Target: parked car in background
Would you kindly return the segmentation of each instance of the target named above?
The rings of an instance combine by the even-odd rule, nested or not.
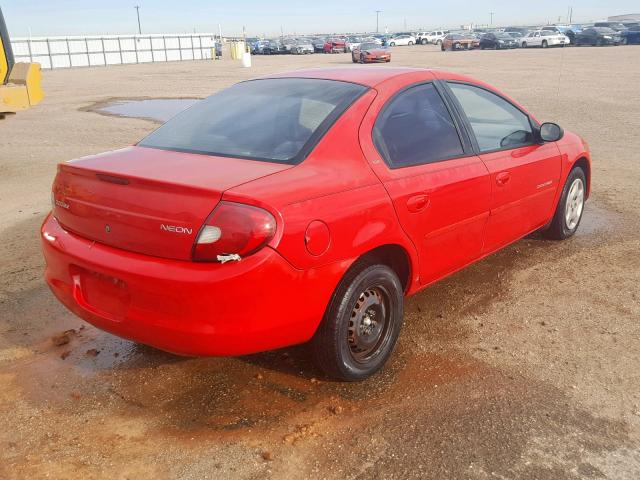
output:
[[[297,39],[290,49],[290,53],[295,54],[310,54],[314,53],[314,47],[311,40],[312,39],[303,38]]]
[[[463,50],[467,50],[474,49],[479,47],[480,43],[479,39],[469,34],[455,33],[448,33],[444,38],[441,44],[441,50],[444,51],[450,50],[452,51]]]
[[[117,336],[189,357],[242,355],[306,343],[321,369],[334,378],[352,381],[363,380],[382,368],[394,349],[403,322],[405,298],[540,229],[557,241],[571,237],[578,229],[590,190],[591,166],[587,143],[554,123],[541,123],[515,101],[483,82],[441,70],[332,68],[289,72],[239,83],[203,100],[150,133],[136,145],[59,164],[51,192],[52,210],[42,223],[40,241],[46,264],[44,278],[58,300],[86,321]],[[548,282],[544,275],[531,276],[529,282]],[[549,249],[550,258],[561,249]]]
[[[423,39],[426,38],[427,42],[427,43],[440,45],[447,34],[450,33],[448,30],[435,30],[437,31],[432,31],[427,34]]]
[[[324,50],[324,46],[326,42],[326,38],[317,37],[312,39],[312,43],[314,48],[314,52],[318,53],[322,53]]]
[[[626,30],[628,28],[624,23],[620,22],[595,22],[593,26],[596,27],[600,27],[609,28],[617,32],[622,32]]]
[[[345,42],[346,50],[349,52],[353,51],[353,49],[358,47],[363,41],[364,40],[360,37],[356,36],[351,36],[347,37]]]
[[[337,37],[327,39],[324,45],[323,49],[324,53],[343,53],[347,52],[346,45],[346,39]]]
[[[382,62],[387,63],[391,61],[391,54],[389,50],[375,42],[367,42],[359,44],[352,52],[352,61],[355,63],[371,63]]]
[[[626,31],[621,33],[621,43],[627,45],[636,44],[634,45],[640,44],[640,26],[636,25],[631,25]]]
[[[401,46],[414,45],[416,40],[415,37],[407,34],[401,34],[390,38],[388,42],[390,46]]]
[[[559,46],[563,47],[569,44],[570,42],[569,38],[565,35],[556,31],[548,30],[537,30],[530,32],[520,40],[520,45],[522,48],[535,47],[547,48],[548,47]]]
[[[588,45],[592,46],[619,45],[622,41],[622,37],[620,33],[607,27],[590,27],[575,35],[575,42],[576,46]]]
[[[267,55],[274,55],[282,53],[284,49],[282,45],[279,40],[271,39],[265,41],[264,45],[262,46],[261,53]]]
[[[482,35],[482,36],[479,42],[479,46],[481,50],[488,49],[507,49],[516,48],[519,46],[517,40],[505,33],[499,33],[489,32]]]
[[[427,37],[427,36],[429,32],[418,32],[416,35],[416,44],[421,44],[425,45],[429,43]]]

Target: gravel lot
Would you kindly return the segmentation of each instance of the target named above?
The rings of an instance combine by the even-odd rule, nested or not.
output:
[[[251,70],[228,60],[154,64],[51,71],[44,72],[45,103],[0,122],[0,467],[0,478],[257,478],[426,478],[515,479],[640,478],[640,235],[639,230],[640,128],[640,47],[540,49],[505,51],[441,52],[434,46],[395,47],[392,64],[441,68],[468,74],[496,85],[531,109],[540,119],[551,120],[586,137],[593,154],[593,193],[577,236],[561,244],[530,237],[409,299],[404,327],[394,358],[382,373],[362,384],[342,384],[325,379],[311,364],[304,347],[233,359],[185,359],[123,341],[84,324],[60,306],[43,282],[38,229],[50,205],[50,188],[57,162],[131,144],[155,127],[151,121],[100,115],[87,109],[112,98],[201,97],[246,78],[266,73],[315,66],[345,66],[349,68],[385,68],[377,65],[352,65],[348,55],[254,57]]]

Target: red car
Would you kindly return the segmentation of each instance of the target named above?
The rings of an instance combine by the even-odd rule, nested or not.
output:
[[[324,53],[347,53],[346,39],[342,38],[333,38],[325,41],[324,47]]]
[[[387,63],[391,61],[391,53],[384,47],[375,43],[363,43],[352,50],[352,59],[353,63],[372,63],[383,62]]]
[[[362,380],[382,367],[394,347],[403,320],[403,298],[539,229],[555,240],[567,238],[577,230],[590,189],[591,168],[589,150],[584,140],[552,123],[540,123],[520,105],[483,82],[443,71],[401,68],[366,69],[340,68],[292,72],[240,83],[206,99],[164,124],[135,146],[59,164],[52,192],[53,210],[41,228],[47,282],[57,298],[73,312],[99,328],[128,339],[184,355],[241,355],[310,341],[319,364],[329,375],[348,380]]]

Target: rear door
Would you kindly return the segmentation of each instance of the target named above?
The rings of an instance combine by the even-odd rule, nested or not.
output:
[[[491,189],[486,165],[473,153],[471,145],[454,114],[443,100],[441,88],[428,80],[401,90],[385,103],[386,95],[379,95],[362,124],[360,137],[363,151],[390,196],[402,227],[415,244],[420,258],[420,281],[424,286],[466,265],[480,256],[484,227],[489,214],[489,205]]]
[[[531,118],[511,102],[494,92],[480,86],[461,82],[447,82],[448,88],[464,116],[469,131],[473,134],[474,146],[490,173],[492,193],[491,212],[487,225],[483,253],[488,253],[516,240],[547,223],[553,212],[555,194],[559,184],[561,172],[561,155],[556,143],[537,143]]]

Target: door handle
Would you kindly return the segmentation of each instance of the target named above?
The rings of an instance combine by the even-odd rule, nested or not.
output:
[[[511,176],[510,172],[501,172],[496,175],[496,182],[498,186],[503,186],[507,184],[510,180]]]
[[[430,202],[429,196],[425,194],[417,195],[410,197],[407,201],[407,206],[408,210],[412,213],[416,213],[420,212],[424,210],[429,206]]]

